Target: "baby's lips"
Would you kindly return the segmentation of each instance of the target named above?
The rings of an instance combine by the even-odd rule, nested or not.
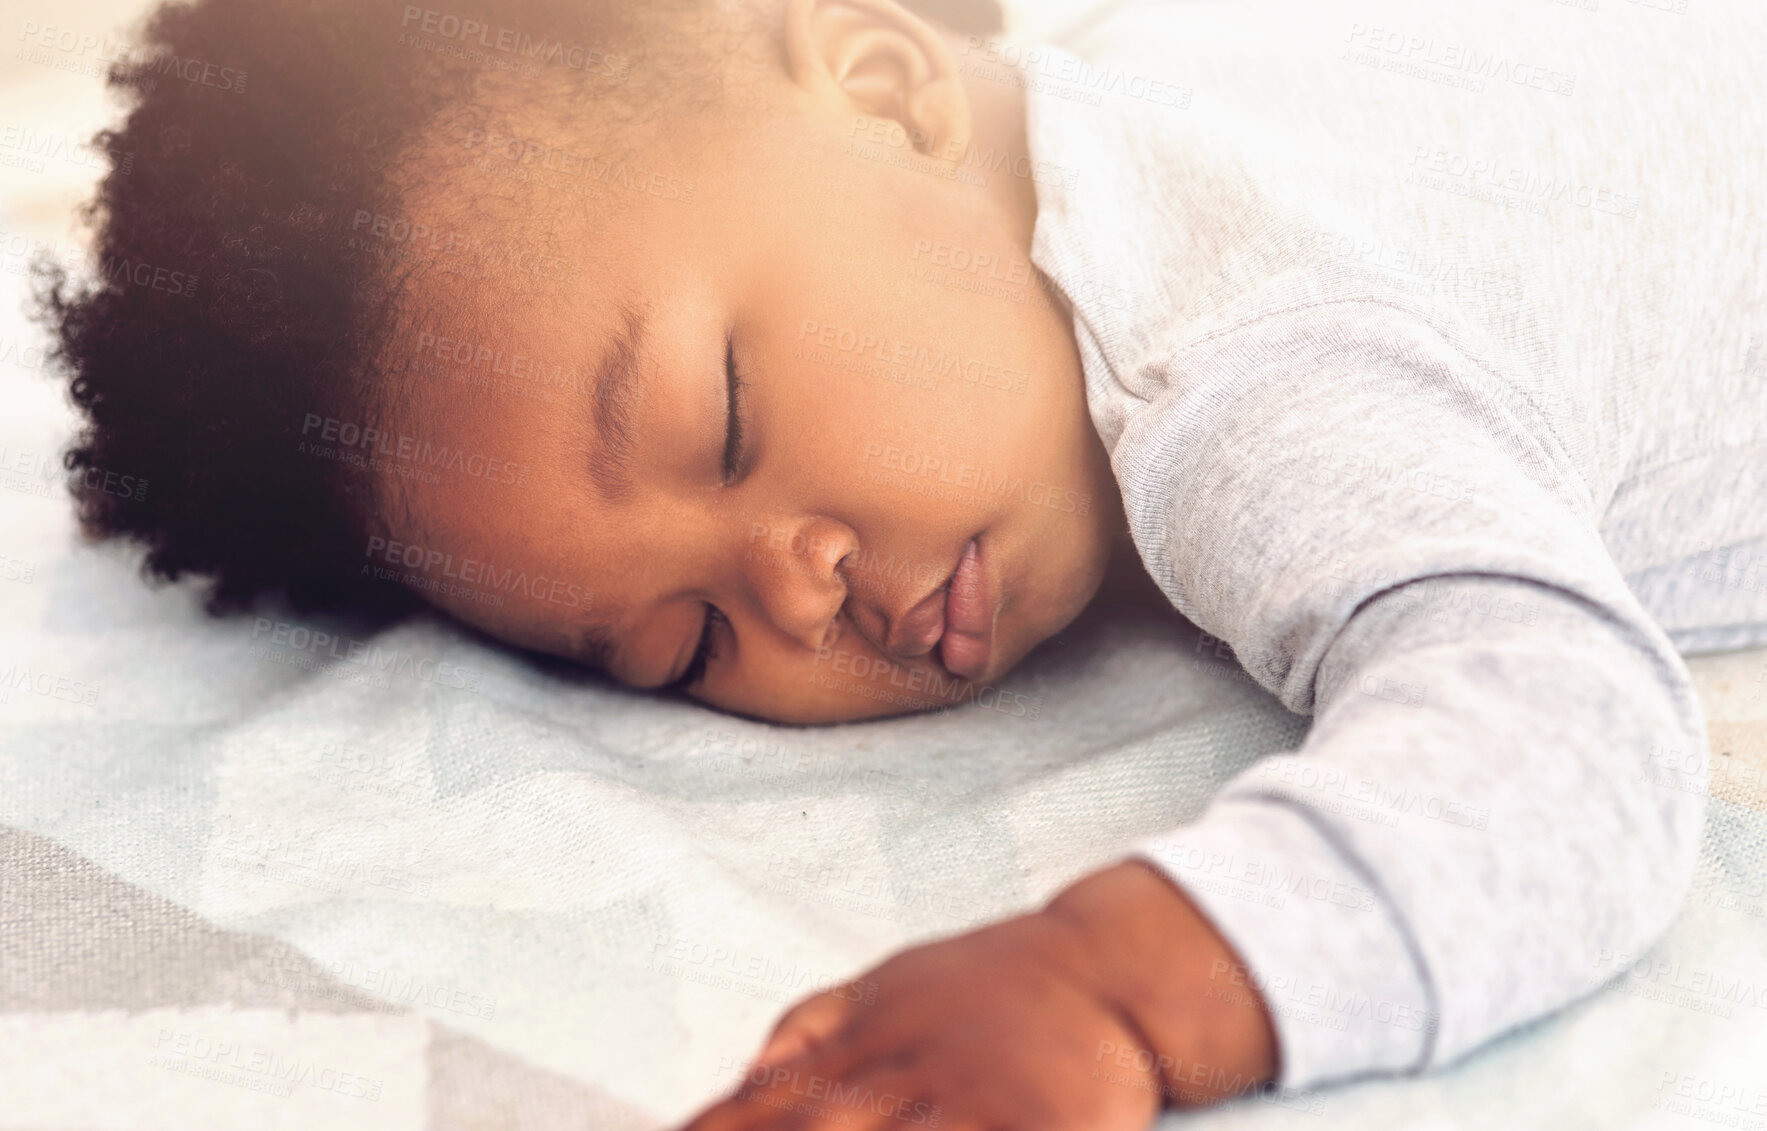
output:
[[[973,538],[966,546],[949,588],[945,631],[940,646],[941,661],[948,670],[965,679],[976,680],[985,672],[991,648],[994,608],[976,542]]]
[[[954,674],[973,681],[978,678],[985,669],[990,649],[988,640],[947,630],[941,645],[941,659],[945,667]]]

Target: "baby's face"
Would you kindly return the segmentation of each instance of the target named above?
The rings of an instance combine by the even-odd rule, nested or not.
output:
[[[612,154],[548,126],[457,137],[481,162],[457,215],[421,217],[453,241],[482,238],[495,260],[442,251],[410,291],[411,319],[391,350],[414,365],[382,430],[408,439],[411,451],[464,453],[432,475],[391,477],[365,564],[408,576],[433,603],[511,643],[595,664],[635,688],[675,686],[718,708],[784,722],[843,721],[963,702],[1072,620],[1096,592],[1122,511],[1106,456],[1089,419],[1069,313],[1027,262],[1032,185],[1007,173],[956,165],[973,183],[899,166],[931,163],[905,143],[874,142],[870,124],[806,96],[787,113],[695,131],[650,130]],[[488,274],[444,274],[451,258],[486,266]],[[382,466],[422,468],[422,456],[391,457]]]

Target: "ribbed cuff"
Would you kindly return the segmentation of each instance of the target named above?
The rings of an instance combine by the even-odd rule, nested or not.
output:
[[[1280,1057],[1279,1084],[1286,1089],[1303,1089],[1359,1076],[1406,1073],[1423,1065],[1437,1024],[1429,987],[1404,931],[1383,894],[1299,808],[1275,798],[1223,798],[1194,825],[1134,842],[1132,854],[1143,856],[1179,885],[1243,960],[1244,966],[1210,972],[1226,998],[1261,993],[1275,1025]]]

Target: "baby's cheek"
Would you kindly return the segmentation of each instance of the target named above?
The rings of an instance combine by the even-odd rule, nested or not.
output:
[[[792,659],[739,659],[703,685],[698,697],[714,707],[775,722],[805,724],[845,722],[927,711],[961,704],[975,697],[974,686],[929,663],[894,661],[870,649],[849,634],[830,647]]]

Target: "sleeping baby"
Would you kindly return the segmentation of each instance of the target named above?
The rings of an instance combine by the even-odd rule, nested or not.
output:
[[[140,542],[155,575],[206,577],[217,614],[275,595],[299,607],[393,616],[424,602],[515,647],[578,662],[629,686],[780,724],[827,724],[935,708],[1015,710],[1000,681],[1030,651],[1103,602],[1138,601],[1161,630],[1179,614],[1312,728],[1299,748],[1260,760],[1189,825],[1140,841],[1033,912],[909,950],[786,1013],[735,1090],[695,1118],[692,1131],[915,1125],[955,1128],[1142,1129],[1164,1108],[1437,1068],[1600,987],[1664,931],[1688,886],[1701,830],[1707,735],[1682,654],[1767,644],[1767,586],[1744,582],[1767,541],[1767,194],[1737,170],[1767,170],[1767,10],[1747,0],[1703,0],[1697,7],[1327,0],[1108,3],[1046,43],[1008,41],[990,5],[879,0],[256,0],[164,5],[110,80],[129,100],[92,213],[100,272],[40,286],[86,424],[71,469],[127,469],[154,482],[152,498],[123,502],[73,476],[87,530]],[[1426,798],[1430,820],[1389,827],[1356,814],[1395,795]],[[227,62],[212,82],[165,71],[163,58]]]

